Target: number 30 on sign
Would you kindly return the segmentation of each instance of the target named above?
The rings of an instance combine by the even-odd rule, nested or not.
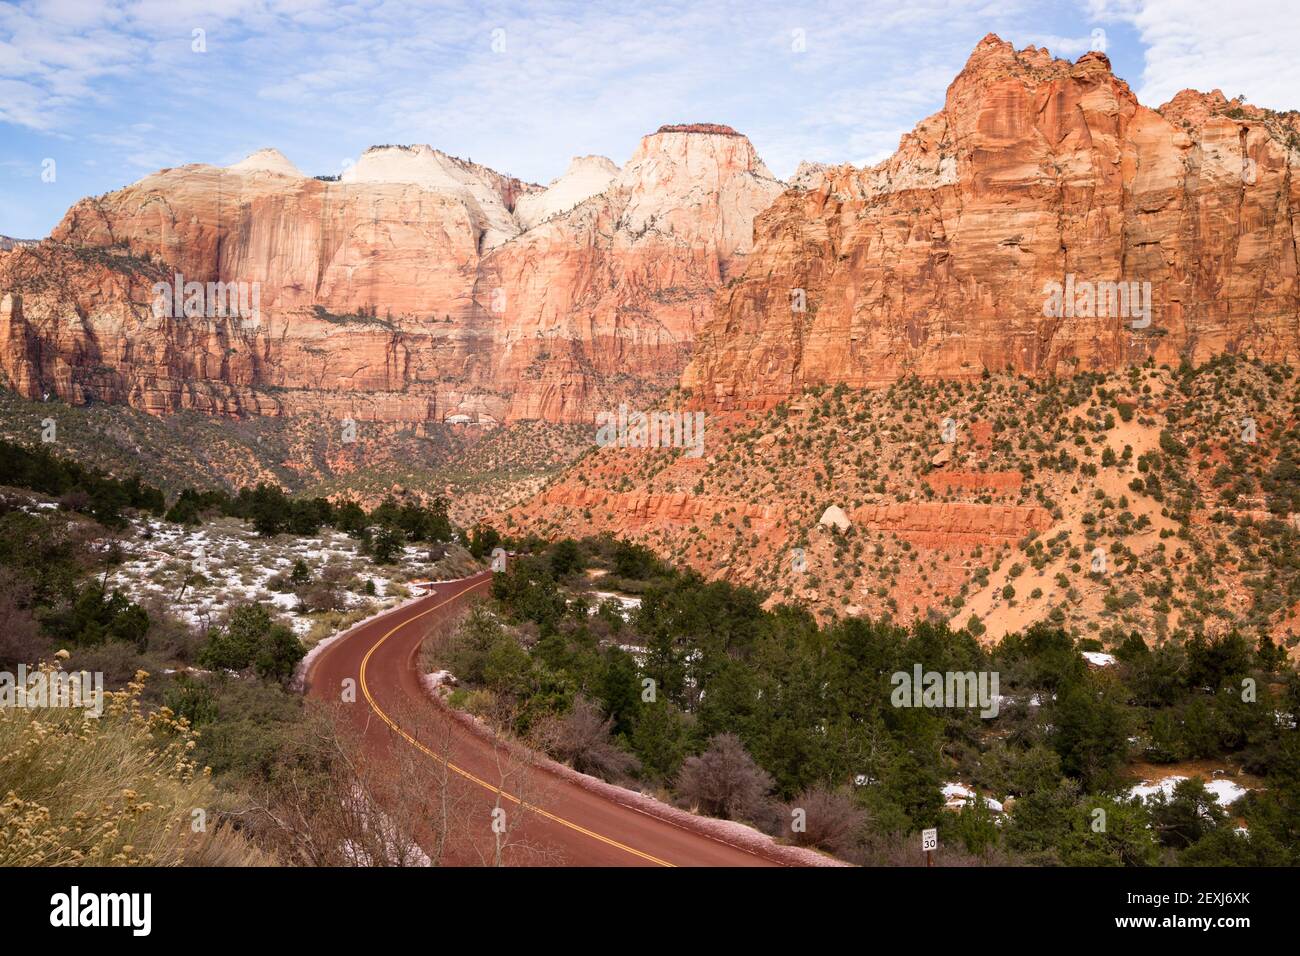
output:
[[[937,828],[931,828],[922,830],[922,851],[926,852],[937,850]]]

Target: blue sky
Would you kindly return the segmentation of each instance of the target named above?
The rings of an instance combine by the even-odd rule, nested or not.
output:
[[[625,163],[641,136],[668,122],[721,122],[746,133],[777,176],[788,176],[801,159],[866,164],[888,156],[904,132],[941,105],[946,87],[983,34],[994,31],[1019,46],[1032,43],[1073,59],[1085,52],[1100,29],[1115,68],[1149,105],[1159,105],[1183,87],[1216,88],[1272,108],[1300,107],[1300,22],[1289,0],[1241,0],[1231,5],[1199,0],[839,0],[800,2],[445,2],[285,0],[36,0],[0,3],[0,234],[29,238],[44,236],[77,198],[117,189],[158,168],[191,162],[230,163],[265,145],[278,147],[307,174],[336,173],[373,143],[424,143],[542,184],[561,174],[572,156],[597,153]]]

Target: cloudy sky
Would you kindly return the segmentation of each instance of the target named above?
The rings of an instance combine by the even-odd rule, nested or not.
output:
[[[860,0],[780,0],[443,2],[394,0],[25,0],[0,3],[0,234],[32,239],[45,235],[75,199],[121,187],[156,169],[191,162],[230,163],[263,146],[276,146],[308,174],[335,173],[372,143],[424,143],[542,184],[562,173],[572,155],[598,153],[624,163],[641,136],[668,122],[721,122],[747,133],[776,175],[787,176],[802,159],[863,164],[878,161],[895,148],[900,135],[941,105],[944,90],[980,38],[988,32],[1076,59],[1100,38],[1115,67],[1147,103],[1158,106],[1183,87],[1215,89],[1276,109],[1300,107],[1300,23],[1291,0]]]

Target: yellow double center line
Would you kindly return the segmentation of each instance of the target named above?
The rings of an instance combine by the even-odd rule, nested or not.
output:
[[[456,774],[517,805],[523,810],[531,812],[562,826],[657,865],[670,867],[674,864],[641,851],[528,803],[455,764],[431,750],[406,731],[379,706],[370,691],[367,680],[367,666],[373,654],[395,633],[415,621],[437,610],[466,593],[490,582],[484,580],[409,618],[386,632],[368,651],[363,658],[359,675],[361,687],[366,700],[375,714],[395,732],[425,755],[445,765]]]

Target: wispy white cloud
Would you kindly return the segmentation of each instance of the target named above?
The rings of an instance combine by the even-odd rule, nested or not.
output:
[[[333,153],[360,151],[359,135],[378,141],[424,141],[463,152],[535,180],[557,175],[571,153],[606,152],[625,160],[640,136],[663,123],[696,120],[729,122],[751,135],[778,173],[788,173],[803,157],[860,161],[896,144],[898,135],[935,107],[975,40],[988,29],[1007,28],[1043,5],[1035,0],[1013,0],[993,9],[973,0],[832,0],[828,3],[735,2],[703,4],[681,0],[639,6],[566,0],[532,0],[528,3],[408,2],[404,0],[232,0],[218,8],[193,0],[58,0],[7,8],[0,16],[0,83],[9,84],[0,119],[42,131],[85,126],[87,107],[112,101],[121,111],[139,110],[160,128],[185,135],[201,127],[204,114],[225,124],[237,117],[251,148],[263,128],[287,138],[274,144],[305,163],[336,163]],[[203,52],[192,50],[195,30],[203,30]]]
[[[1241,0],[1230,4],[1209,0],[1089,0],[1091,11],[1100,18],[1132,24],[1145,44],[1145,68],[1141,83],[1135,85],[1142,100],[1153,105],[1164,104],[1182,89],[1222,90],[1229,98],[1243,93],[1252,104],[1278,109],[1300,109],[1300,19],[1294,0]]]
[[[1074,59],[1093,49],[1105,53],[1109,44],[1105,28],[1099,25],[1085,35],[1075,36],[1063,36],[1052,34],[1030,33],[1013,37],[1018,42],[1048,48],[1055,56]]]
[[[643,135],[668,122],[725,122],[748,134],[777,176],[789,175],[801,159],[869,164],[893,151],[901,135],[942,104],[944,91],[982,35],[991,31],[1074,58],[1094,45],[1092,29],[1106,28],[1110,47],[1127,37],[1130,67],[1139,62],[1131,38],[1140,34],[1148,43],[1143,98],[1166,98],[1184,84],[1222,86],[1271,105],[1295,88],[1294,27],[1277,0],[1260,0],[1271,16],[1190,16],[1176,11],[1172,0],[1004,0],[718,0],[654,0],[639,4],[591,0],[230,0],[24,0],[0,6],[0,118],[9,145],[32,163],[60,141],[60,188],[2,202],[39,202],[45,229],[62,212],[54,203],[121,185],[152,163],[229,162],[263,146],[276,146],[307,172],[333,172],[372,143],[422,142],[543,183],[562,173],[572,155],[601,153],[623,163]]]

